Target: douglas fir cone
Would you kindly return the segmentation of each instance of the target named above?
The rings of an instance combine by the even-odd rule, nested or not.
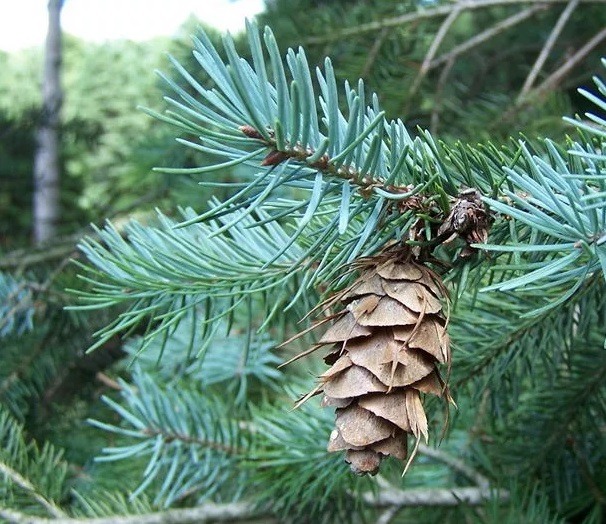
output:
[[[330,346],[330,352],[323,360],[332,367],[320,376],[320,384],[299,402],[303,402],[315,394],[323,393],[322,405],[336,407],[336,423],[328,444],[328,452],[345,450],[345,459],[355,474],[374,474],[378,471],[382,457],[389,455],[406,462],[408,454],[407,438],[410,433],[418,442],[421,436],[428,440],[428,427],[421,394],[429,394],[450,399],[445,382],[441,379],[437,364],[450,364],[450,348],[441,301],[446,292],[438,275],[424,265],[411,260],[410,252],[389,250],[377,256],[356,263],[360,275],[351,286],[328,299],[323,305],[327,309],[340,304],[341,310],[314,325],[333,322],[317,345],[298,356],[302,356],[324,346]]]

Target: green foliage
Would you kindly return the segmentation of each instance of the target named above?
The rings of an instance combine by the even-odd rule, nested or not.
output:
[[[202,385],[207,390],[215,387],[216,393],[226,393],[239,404],[249,401],[261,390],[279,390],[283,374],[277,367],[282,362],[275,352],[275,343],[265,335],[257,336],[251,333],[244,336],[221,336],[219,332],[226,329],[216,320],[211,333],[206,335],[189,320],[183,320],[166,340],[155,339],[142,351],[141,340],[134,338],[127,341],[124,348],[137,366],[162,378],[167,383],[177,382],[187,376],[187,381]]]
[[[303,258],[303,251],[289,243],[288,236],[279,224],[271,222],[263,223],[265,217],[255,220],[246,213],[235,211],[214,221],[185,228],[176,228],[176,222],[160,215],[159,228],[146,227],[133,222],[125,230],[129,243],[111,225],[99,233],[102,243],[91,239],[81,243],[82,249],[97,268],[85,267],[93,284],[107,275],[112,275],[102,289],[94,287],[83,298],[88,304],[86,309],[97,309],[102,305],[129,303],[129,308],[112,324],[103,330],[98,344],[102,344],[116,334],[131,328],[149,319],[144,345],[160,334],[166,334],[187,316],[198,319],[208,325],[222,316],[232,316],[237,308],[252,308],[251,294],[260,294],[269,319],[280,307],[294,302],[293,295],[297,298],[298,270],[295,263]],[[192,210],[183,212],[186,220],[194,216]],[[228,234],[221,234],[226,225],[232,225]],[[177,274],[174,270],[175,264],[179,264],[181,268]],[[219,328],[215,323],[210,332]]]
[[[587,343],[603,345],[603,335],[595,333],[604,318],[601,237],[604,231],[602,174],[605,162],[597,141],[584,135],[567,143],[567,151],[549,140],[530,145],[527,140],[509,148],[437,145],[427,132],[412,139],[401,122],[387,123],[375,102],[363,111],[364,88],[344,90],[349,110],[346,118],[339,108],[335,78],[328,60],[325,73],[318,73],[321,97],[315,98],[303,51],[286,53],[290,77],[286,78],[271,32],[265,31],[268,64],[253,26],[249,30],[252,64],[238,57],[228,36],[225,40],[225,62],[204,37],[196,41],[197,59],[216,85],[209,90],[199,84],[178,64],[174,64],[203,102],[170,80],[181,101],[168,100],[173,109],[160,118],[200,137],[200,143],[184,141],[185,145],[226,159],[184,172],[205,174],[218,167],[256,163],[270,164],[235,187],[235,194],[223,203],[214,202],[202,216],[189,212],[180,223],[165,222],[162,230],[132,225],[125,241],[109,228],[101,233],[106,245],[90,242],[84,245],[100,284],[86,298],[90,307],[116,300],[127,302],[158,287],[167,301],[184,293],[200,303],[203,297],[216,304],[224,296],[240,297],[284,284],[272,273],[281,256],[288,255],[277,274],[301,273],[303,286],[343,286],[341,264],[374,252],[393,240],[405,240],[410,226],[424,220],[427,244],[438,238],[434,224],[444,221],[462,185],[479,188],[495,216],[491,242],[474,246],[489,253],[466,265],[456,261],[457,249],[441,245],[435,253],[457,265],[450,278],[458,284],[457,310],[451,329],[460,357],[456,378],[473,382],[480,393],[490,384],[489,402],[497,419],[477,422],[498,441],[477,456],[493,474],[532,474],[553,506],[546,510],[545,498],[530,497],[523,510],[549,518],[553,507],[559,514],[583,481],[583,463],[571,466],[563,444],[570,431],[587,436],[582,442],[592,450],[599,433],[575,424],[558,402],[573,407],[580,420],[593,419],[603,400],[599,389],[605,367]],[[252,419],[258,434],[250,457],[256,457],[255,480],[266,486],[278,467],[283,482],[256,496],[278,511],[309,513],[333,520],[353,502],[340,491],[346,483],[328,455],[317,445],[319,416],[309,420],[304,412],[285,415],[262,406]],[[165,301],[167,312],[150,336],[168,328],[184,309]],[[425,207],[399,209],[396,203],[435,195]],[[149,310],[136,304],[130,317],[140,323]],[[584,132],[600,137],[599,117],[591,118],[598,128],[580,124]],[[598,511],[587,498],[570,512]],[[115,323],[106,334],[122,331],[130,325]],[[254,285],[233,291],[237,284],[246,285],[254,274]],[[258,237],[270,226],[279,234]],[[549,461],[555,453],[564,453],[562,461]],[[324,114],[316,122],[308,112]],[[173,259],[165,263],[167,255],[169,242]],[[281,447],[287,435],[291,435],[288,448]],[[308,454],[315,448],[318,454],[312,462]],[[185,239],[188,234],[196,235],[197,243]],[[268,315],[267,328],[278,319]],[[216,254],[229,252],[228,262]],[[542,447],[533,449],[527,439]],[[599,108],[604,103],[592,95]],[[506,460],[500,450],[516,460]]]
[[[10,275],[0,272],[0,338],[5,337],[13,332],[19,335],[31,330],[33,327],[34,308],[32,291],[29,287],[27,282],[19,281]]]
[[[163,145],[171,131],[130,110],[135,101],[153,108],[157,88],[146,72],[160,63],[156,51],[167,43],[157,42],[143,61],[144,47],[124,42],[101,50],[75,41],[69,42],[67,83],[85,87],[66,105],[66,121],[81,122],[85,128],[66,143],[67,169],[88,187],[79,200],[83,209],[102,206],[127,208],[149,189],[151,201],[183,180],[179,214],[143,214],[126,225],[118,218],[79,243],[88,262],[79,262],[79,283],[61,266],[54,271],[6,261],[16,274],[1,273],[0,298],[3,367],[0,372],[2,517],[16,522],[15,514],[95,518],[163,511],[168,519],[181,507],[253,502],[258,512],[289,522],[602,522],[606,488],[604,422],[606,415],[604,342],[606,251],[605,136],[606,85],[596,77],[597,90],[582,90],[591,112],[572,121],[574,134],[565,140],[553,119],[581,99],[569,99],[562,88],[530,107],[515,100],[536,54],[560,13],[551,6],[530,6],[533,17],[459,58],[446,73],[433,69],[419,78],[419,68],[444,19],[432,15],[452,3],[405,3],[299,0],[267,3],[275,34],[249,23],[248,34],[236,38],[201,32],[188,59],[182,43],[172,45],[174,74],[164,74],[167,112],[146,111],[181,132],[177,145]],[[302,328],[296,325],[328,295],[352,281],[351,263],[394,243],[406,243],[444,276],[452,291],[453,391],[459,407],[439,449],[423,447],[407,476],[387,461],[379,478],[352,478],[341,456],[325,451],[333,417],[313,399],[295,411],[292,400],[309,389],[321,366],[314,361],[276,369],[290,355],[275,347]],[[444,53],[521,10],[502,6],[463,12],[453,20],[441,45]],[[489,242],[476,235],[470,257],[466,229],[446,228],[469,188],[477,190],[491,214]],[[551,51],[544,72],[557,68],[568,46],[577,47],[603,22],[603,12],[583,5]],[[54,423],[46,405],[70,396],[69,384],[90,396],[56,409],[55,413],[92,420],[96,439]],[[515,123],[520,129],[540,115],[533,129],[550,130],[551,139],[499,140]],[[6,411],[28,424],[29,434],[69,446],[71,469],[49,445],[38,448]],[[441,138],[385,116],[405,112],[407,124],[418,122],[446,129]],[[91,363],[88,358],[123,350],[126,358],[117,365]],[[436,501],[468,489],[480,498],[469,505],[464,497],[440,507]],[[73,289],[82,301],[64,313],[64,286]],[[306,40],[310,45],[281,54],[277,43]],[[423,509],[397,500],[436,494]],[[413,25],[393,23],[395,15],[413,16],[430,13]],[[587,81],[591,56],[579,66],[577,84]],[[143,177],[153,163],[163,163],[162,178]],[[432,435],[444,417],[430,404]],[[35,105],[35,96],[24,89],[22,107]],[[87,461],[101,441],[104,447],[94,464]],[[301,348],[314,344],[314,335],[306,333]],[[80,350],[93,344],[97,351],[83,357]],[[386,100],[383,111],[372,88]],[[362,73],[365,82],[345,83]],[[103,403],[90,402],[104,390]],[[73,380],[72,370],[88,370]],[[514,65],[504,58],[518,52]]]
[[[446,138],[463,139],[469,141],[507,139],[512,132],[523,131],[529,136],[563,137],[565,132],[560,115],[584,111],[584,101],[576,95],[576,86],[591,87],[591,76],[599,71],[600,44],[593,48],[570,73],[545,92],[527,102],[519,99],[521,89],[539,54],[566,6],[557,1],[543,6],[528,3],[464,5],[459,11],[453,2],[350,0],[325,2],[313,0],[271,0],[258,20],[260,26],[270,25],[281,47],[305,47],[310,64],[319,66],[327,55],[334,59],[338,84],[361,76],[370,90],[379,92],[387,115],[400,117],[412,128],[418,125]],[[533,87],[537,87],[570,58],[571,51],[580,48],[603,28],[606,21],[603,6],[598,3],[582,2],[571,14],[547,56]]]
[[[250,471],[250,485],[261,487],[255,494],[256,503],[269,506],[284,519],[292,519],[297,522],[309,520],[316,522],[333,522],[350,520],[354,514],[361,515],[364,509],[360,496],[363,492],[372,489],[373,483],[367,479],[354,478],[340,456],[326,452],[325,440],[333,425],[332,414],[319,408],[318,403],[310,403],[295,411],[285,409],[285,405],[275,406],[261,405],[253,411],[254,437],[254,446],[247,460]]]
[[[49,515],[55,517],[60,517],[65,514],[56,504],[64,494],[64,485],[66,474],[66,465],[61,459],[61,453],[56,451],[51,445],[45,444],[42,448],[38,448],[35,444],[26,442],[22,433],[23,429],[3,408],[0,412],[0,469],[2,473],[2,480],[0,486],[0,502],[3,507],[14,507],[27,508],[35,514]]]
[[[138,443],[121,446],[104,448],[104,455],[96,460],[119,460],[135,456],[150,456],[142,483],[132,496],[136,496],[157,479],[158,483],[154,504],[168,506],[184,497],[193,497],[197,500],[212,497],[234,483],[234,468],[230,463],[247,445],[236,422],[228,416],[229,408],[218,398],[171,386],[161,387],[148,376],[140,372],[135,372],[132,387],[122,382],[125,407],[105,397],[105,402],[120,414],[127,427],[112,426],[98,421],[91,422],[98,427],[133,439]]]

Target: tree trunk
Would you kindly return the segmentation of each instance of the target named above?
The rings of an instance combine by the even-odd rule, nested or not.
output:
[[[61,56],[61,37],[60,16],[63,0],[48,0],[49,22],[47,37],[45,47],[43,80],[42,84],[43,102],[39,126],[37,133],[37,147],[34,164],[33,228],[34,242],[40,243],[48,240],[55,235],[59,213],[59,135],[60,113],[63,95],[60,80]]]

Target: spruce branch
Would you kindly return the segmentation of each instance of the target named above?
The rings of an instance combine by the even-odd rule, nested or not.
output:
[[[429,69],[433,69],[448,63],[481,44],[493,38],[504,31],[517,25],[537,13],[546,9],[548,7],[542,2],[540,2],[501,20],[483,31],[478,33],[464,42],[454,47],[449,51],[432,60],[429,65]]]
[[[25,492],[50,514],[54,517],[60,518],[65,516],[65,514],[53,501],[48,499],[40,493],[38,491],[35,485],[6,463],[0,460],[0,472],[4,477],[4,483],[8,480]]]
[[[54,517],[64,517],[66,513],[56,504],[64,488],[66,465],[61,458],[61,453],[56,451],[48,443],[39,449],[34,442],[27,443],[23,433],[23,427],[2,408],[0,412],[0,507],[19,500],[34,502],[46,512]]]
[[[570,0],[560,15],[552,29],[549,36],[546,41],[530,71],[527,76],[520,93],[519,98],[522,98],[527,95],[535,81],[559,36],[570,17],[579,4],[579,0]]]
[[[462,299],[453,316],[451,327],[452,338],[457,341],[458,364],[460,383],[467,383],[482,377],[481,390],[489,383],[504,387],[512,381],[514,372],[518,380],[533,373],[534,366],[540,364],[553,370],[557,362],[564,357],[564,348],[559,341],[569,339],[573,333],[582,338],[593,328],[594,317],[588,313],[581,324],[575,323],[574,314],[575,309],[594,312],[599,315],[601,299],[601,275],[596,275],[587,281],[573,294],[562,299],[561,290],[556,289],[546,296],[538,296],[534,293],[524,294],[519,292],[503,294],[481,293],[470,303],[467,298]],[[533,359],[528,359],[527,347],[537,347],[538,351],[533,354]],[[548,347],[552,358],[542,357]],[[529,363],[522,368],[521,360]],[[551,307],[545,307],[546,302]],[[518,370],[525,369],[524,373]]]
[[[366,23],[336,31],[332,31],[324,35],[307,38],[303,43],[310,44],[320,44],[368,32],[378,31],[384,28],[388,28],[417,22],[421,20],[436,18],[447,16],[453,11],[458,10],[467,10],[471,11],[480,9],[493,7],[536,3],[531,0],[461,0],[433,8],[424,9],[420,9],[414,12]],[[549,7],[555,5],[569,2],[569,0],[541,0],[540,4]],[[606,3],[606,0],[580,0],[584,3]]]
[[[606,39],[606,27],[593,36],[582,46],[559,68],[550,75],[538,86],[527,94],[527,98],[541,95],[561,82],[564,77],[575,67],[592,51],[601,43]]]
[[[365,502],[376,507],[437,507],[441,506],[454,507],[464,504],[475,506],[484,504],[495,499],[501,502],[507,502],[510,495],[506,492],[493,491],[489,489],[477,487],[455,487],[453,488],[422,488],[402,490],[391,489],[387,490],[381,490],[377,495],[369,493],[364,495]]]
[[[224,163],[186,170],[201,173],[243,163],[269,167],[269,173],[260,175],[229,202],[243,206],[243,196],[260,195],[255,202],[255,208],[271,197],[282,186],[308,189],[310,195],[291,209],[293,214],[306,206],[305,217],[309,217],[323,201],[336,193],[342,196],[345,204],[355,207],[355,199],[373,200],[363,207],[368,210],[378,198],[400,201],[424,190],[430,193],[428,184],[442,177],[430,138],[413,140],[401,121],[386,121],[374,94],[367,107],[364,85],[361,79],[355,89],[347,83],[340,94],[331,62],[327,58],[324,71],[316,70],[321,93],[316,97],[304,51],[289,50],[286,57],[289,77],[281,65],[282,58],[269,28],[264,33],[265,46],[274,68],[274,80],[270,83],[260,39],[255,25],[249,25],[248,35],[253,57],[252,65],[236,55],[229,36],[223,42],[229,58],[226,64],[220,59],[212,44],[203,33],[197,41],[194,53],[203,69],[215,78],[216,88],[210,91],[200,84],[173,59],[176,69],[203,100],[202,104],[173,81],[164,77],[177,96],[178,100],[166,99],[173,108],[164,115],[150,112],[154,116],[200,136],[201,143],[182,141],[185,145],[205,152],[220,155],[228,160]],[[347,102],[348,115],[343,114],[339,105],[339,95]],[[220,132],[198,123],[220,122]],[[346,200],[343,196],[343,190],[349,183],[354,187]],[[206,213],[199,220],[208,220],[215,215]],[[163,168],[166,172],[177,173],[185,171]],[[319,111],[324,117],[320,122],[316,116]],[[228,74],[228,65],[235,73]],[[336,177],[338,184],[331,183]]]
[[[452,10],[443,21],[440,27],[436,33],[427,51],[422,63],[419,71],[410,88],[407,96],[408,100],[412,100],[412,98],[420,86],[422,81],[428,72],[432,62],[442,42],[446,36],[449,30],[458,18],[462,10],[462,6],[458,5],[457,8]]]
[[[419,453],[443,463],[450,467],[452,469],[461,473],[472,481],[481,489],[489,489],[490,483],[488,479],[478,471],[471,467],[462,460],[455,457],[442,450],[428,446],[420,442],[419,447]]]
[[[243,502],[236,502],[225,504],[215,504],[209,502],[193,508],[173,509],[166,511],[139,515],[81,518],[83,517],[48,519],[30,516],[8,508],[0,508],[0,515],[12,524],[199,524],[221,522],[244,522],[261,518],[268,523],[275,522],[267,512],[249,503]]]
[[[227,486],[235,492],[242,481],[240,472],[235,471],[232,463],[241,456],[248,445],[236,422],[228,417],[229,408],[216,395],[204,394],[191,388],[168,386],[163,387],[154,381],[151,375],[136,370],[131,386],[120,380],[122,400],[121,404],[104,396],[103,401],[122,418],[123,424],[119,426],[94,420],[89,421],[92,425],[128,439],[123,446],[105,447],[98,461],[114,461],[137,457],[150,457],[140,485],[133,494],[133,498],[144,492],[157,478],[159,483],[156,487],[155,503],[168,507],[185,495],[208,499],[220,489]]]

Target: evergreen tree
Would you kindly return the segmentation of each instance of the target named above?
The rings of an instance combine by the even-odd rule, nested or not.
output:
[[[75,331],[86,310],[102,311],[112,319],[97,318],[96,355],[125,335],[129,380],[106,381],[116,392],[103,398],[108,409],[90,423],[112,438],[97,461],[114,463],[112,485],[103,491],[103,474],[91,467],[93,481],[69,476],[58,451],[30,443],[16,419],[29,417],[16,390],[2,391],[5,407],[0,421],[2,485],[0,515],[9,522],[120,522],[118,515],[133,515],[127,522],[205,522],[253,519],[304,522],[376,521],[381,522],[602,522],[605,503],[606,354],[604,350],[606,245],[605,135],[606,84],[596,77],[596,93],[582,91],[596,109],[584,119],[568,120],[577,133],[567,141],[527,140],[471,145],[442,143],[422,129],[413,134],[400,120],[390,120],[363,83],[338,85],[330,59],[313,72],[303,49],[287,50],[285,63],[272,32],[250,25],[246,34],[251,60],[240,57],[232,39],[225,36],[223,56],[204,32],[195,41],[194,54],[204,77],[172,60],[183,81],[165,78],[173,92],[166,113],[148,112],[180,130],[180,143],[211,158],[207,166],[159,169],[168,174],[203,175],[202,184],[228,197],[212,199],[204,213],[182,208],[177,218],[159,214],[155,223],[110,224],[79,244],[88,261],[81,264],[80,306],[66,316]],[[57,273],[5,275],[0,283],[5,320],[0,332],[15,345],[14,334],[28,332],[37,295],[48,290]],[[312,354],[328,346],[324,362]],[[226,168],[239,178],[224,181]]]

